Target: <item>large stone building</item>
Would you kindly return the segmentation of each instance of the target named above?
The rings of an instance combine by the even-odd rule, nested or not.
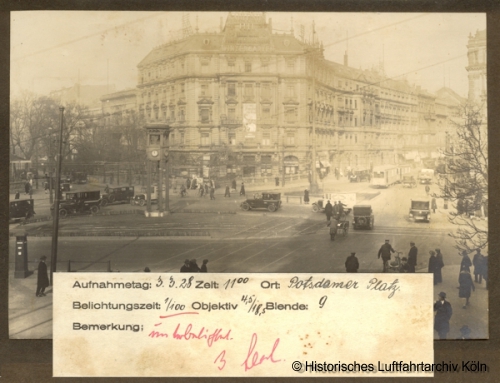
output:
[[[469,90],[468,99],[472,102],[485,103],[487,96],[487,84],[486,67],[487,63],[486,46],[486,30],[477,31],[475,35],[470,34],[467,47],[468,51],[468,65],[466,68],[468,72],[469,84]]]
[[[439,119],[436,113],[436,96],[408,83],[387,78],[381,71],[349,68],[347,52],[341,64],[324,59],[322,45],[317,39],[307,42],[297,39],[293,33],[276,34],[272,32],[272,19],[266,20],[264,14],[230,13],[219,33],[197,33],[155,48],[138,64],[137,111],[147,122],[164,122],[170,126],[171,165],[174,173],[204,175],[213,177],[234,176],[271,178],[285,174],[298,174],[307,177],[313,169],[322,178],[335,167],[365,169],[382,164],[392,164],[435,156],[439,147],[436,137],[438,123],[447,109],[441,107]],[[103,97],[104,113],[114,113],[108,107],[118,108],[120,93]]]

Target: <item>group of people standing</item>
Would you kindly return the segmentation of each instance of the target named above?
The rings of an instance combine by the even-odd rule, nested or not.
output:
[[[196,259],[186,259],[183,266],[181,267],[180,272],[208,272],[207,265],[209,261],[207,260],[209,259],[204,259],[201,267],[198,266]]]

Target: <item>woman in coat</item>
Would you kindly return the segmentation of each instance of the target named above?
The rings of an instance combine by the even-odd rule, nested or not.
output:
[[[37,284],[36,295],[37,297],[41,297],[45,296],[45,288],[49,286],[49,280],[47,270],[47,265],[45,264],[46,256],[42,256],[41,258],[40,256],[40,261],[38,267]]]
[[[469,305],[469,300],[471,293],[471,291],[475,291],[475,286],[469,271],[463,268],[459,275],[459,298],[462,298],[463,302],[463,310]]]

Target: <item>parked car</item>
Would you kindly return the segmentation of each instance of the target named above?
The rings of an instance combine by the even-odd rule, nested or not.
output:
[[[62,218],[66,217],[69,214],[93,214],[98,213],[100,209],[101,199],[99,190],[96,191],[92,191],[74,192],[66,193],[65,197],[66,198],[59,203],[59,216]],[[55,206],[50,207],[53,214],[54,207]]]
[[[411,200],[411,207],[409,213],[409,218],[415,220],[413,221],[421,220],[429,222],[431,216],[430,205],[430,201],[425,198]]]
[[[100,205],[105,206],[112,203],[119,202],[124,202],[129,203],[134,197],[134,186],[126,186],[122,187],[117,187],[107,188],[107,192],[102,194],[102,201]]]
[[[374,226],[374,216],[373,211],[371,205],[355,205],[353,208],[353,225],[354,229],[367,228],[373,230]]]
[[[130,204],[132,205],[136,205],[145,206],[147,202],[147,189],[145,186],[142,191],[131,198],[130,199]],[[151,187],[151,203],[158,203],[158,188],[156,185]],[[163,197],[166,198],[166,192],[167,191],[163,190]]]
[[[31,217],[35,214],[34,209],[34,199],[26,199],[24,200],[15,200],[10,202],[9,207],[9,222],[14,222],[18,221],[22,219],[27,219]]]
[[[413,176],[403,176],[402,183],[403,187],[412,188],[417,187],[417,182]]]
[[[72,172],[70,176],[69,177],[71,183],[83,184],[87,183],[87,173],[85,172]]]
[[[247,211],[255,209],[266,209],[271,212],[277,211],[281,206],[281,193],[263,192],[265,193],[258,193],[254,194],[253,198],[246,199],[240,206],[243,210]]]

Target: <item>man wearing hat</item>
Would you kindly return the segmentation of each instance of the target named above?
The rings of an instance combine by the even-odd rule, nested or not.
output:
[[[410,273],[415,273],[415,269],[417,262],[417,258],[418,250],[414,242],[410,242],[410,247],[411,245],[408,255],[408,264],[409,268],[408,269]]]
[[[42,297],[47,295],[44,293],[45,289],[45,288],[49,286],[49,280],[47,270],[47,265],[45,264],[46,256],[42,256],[38,265],[37,285],[36,294],[37,297]]]
[[[330,200],[328,200],[325,206],[325,211],[327,222],[328,227],[330,225],[330,221],[331,217],[333,214],[333,207],[330,202]]]
[[[383,272],[387,272],[387,265],[389,261],[391,258],[391,252],[394,253],[395,251],[392,247],[389,242],[390,242],[389,239],[386,239],[384,244],[381,247],[378,253],[378,258],[379,260],[382,255],[383,265]]]
[[[190,263],[189,259],[186,259],[183,266],[181,267],[180,272],[189,272],[190,270]]]
[[[189,263],[190,270],[188,271],[193,272],[200,272],[200,269],[198,265],[197,266],[197,261],[196,259],[192,259]]]
[[[451,305],[446,299],[446,293],[440,291],[439,296],[439,300],[434,303],[434,310],[436,313],[434,323],[434,329],[439,333],[439,339],[446,339],[448,333],[450,329],[449,325],[449,321],[453,313]]]
[[[352,252],[350,256],[348,256],[345,262],[346,272],[350,272],[357,273],[359,268],[359,263],[355,252]]]
[[[208,259],[204,259],[203,262],[203,263],[200,269],[200,272],[208,272],[207,265],[208,261],[209,263]]]

